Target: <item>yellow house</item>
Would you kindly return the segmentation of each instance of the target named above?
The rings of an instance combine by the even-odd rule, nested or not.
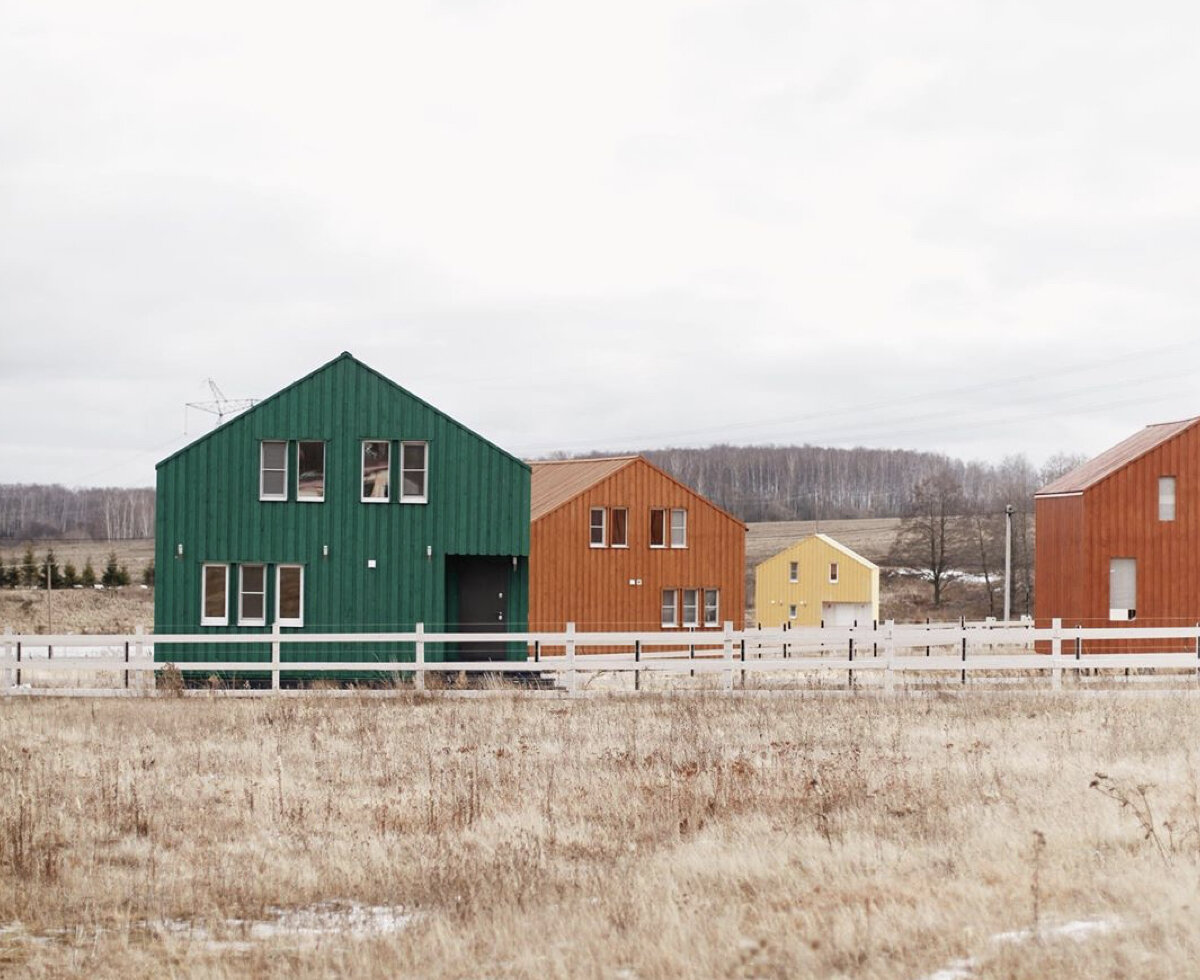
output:
[[[869,625],[879,616],[879,567],[824,534],[816,534],[802,539],[755,567],[755,618],[763,627],[796,626],[828,626]]]

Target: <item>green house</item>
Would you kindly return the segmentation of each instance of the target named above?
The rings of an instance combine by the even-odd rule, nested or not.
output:
[[[526,465],[345,352],[157,464],[155,631],[160,634],[246,634],[268,638],[276,624],[281,633],[409,632],[420,622],[427,632],[522,631],[527,623],[531,470]],[[412,645],[282,643],[281,662],[412,659]],[[181,664],[204,660],[270,661],[270,645],[259,643],[159,645],[155,659]],[[524,658],[522,645],[473,643],[449,649],[429,644],[426,660]]]

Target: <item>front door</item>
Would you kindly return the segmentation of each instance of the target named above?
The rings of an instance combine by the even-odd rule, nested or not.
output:
[[[461,557],[454,561],[457,583],[457,622],[454,627],[456,632],[503,632],[508,630],[506,619],[509,602],[508,594],[511,575],[511,559],[491,557]],[[506,656],[506,644],[502,642],[467,642],[459,645],[458,658],[468,660],[503,660]]]

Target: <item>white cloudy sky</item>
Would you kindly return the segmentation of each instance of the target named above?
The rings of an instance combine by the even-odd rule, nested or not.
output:
[[[1149,422],[1200,414],[1200,57],[1200,4],[1035,0],[709,2],[532,0],[312,3],[0,0],[0,482],[150,485],[155,461],[207,429],[209,418],[183,407],[206,397],[209,376],[231,397],[266,396],[345,349],[517,454],[748,442],[911,447],[988,460],[1023,451],[1036,463],[1058,450],[1095,452]]]

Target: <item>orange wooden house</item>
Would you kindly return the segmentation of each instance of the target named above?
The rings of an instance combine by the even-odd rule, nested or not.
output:
[[[1035,616],[1040,627],[1059,617],[1065,627],[1172,626],[1200,624],[1200,417],[1149,426],[1039,490],[1036,495]],[[1165,642],[1087,641],[1085,652],[1150,649],[1167,651]],[[1171,649],[1188,649],[1172,642]]]
[[[535,631],[562,631],[570,621],[580,630],[642,630],[719,631],[727,620],[738,629],[744,626],[745,558],[745,524],[640,456],[532,463],[529,627]]]

